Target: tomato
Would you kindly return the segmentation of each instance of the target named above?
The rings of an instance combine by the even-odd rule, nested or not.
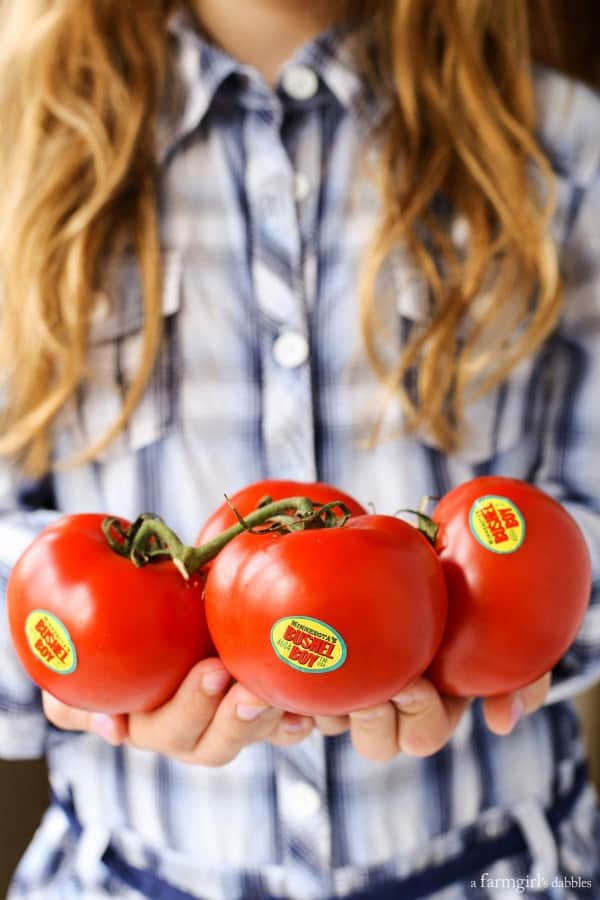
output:
[[[141,568],[111,550],[101,529],[103,515],[86,514],[63,517],[40,533],[15,564],[9,580],[7,596],[10,629],[15,648],[26,671],[38,685],[71,706],[109,713],[147,711],[161,704],[171,696],[191,667],[214,650],[207,627],[202,597],[203,579],[196,575],[186,582],[171,561],[156,562]]]
[[[368,515],[353,517],[342,527],[297,531],[285,534],[243,532],[232,540],[214,560],[206,581],[205,598],[208,623],[218,654],[234,677],[270,704],[296,713],[337,715],[387,701],[426,669],[441,639],[446,613],[446,589],[439,560],[427,540],[412,525],[390,516]]]
[[[526,482],[498,476],[479,477],[452,489],[437,505],[431,517],[439,526],[436,543],[448,587],[448,619],[443,641],[428,674],[443,693],[466,697],[493,695],[513,691],[534,681],[554,666],[574,640],[586,611],[591,591],[591,566],[589,552],[579,527],[565,509],[550,496]]]
[[[258,507],[259,503],[266,495],[274,501],[290,497],[305,496],[318,503],[324,504],[331,501],[340,500],[347,505],[352,515],[362,515],[367,511],[351,496],[331,485],[320,482],[307,483],[303,482],[279,480],[265,480],[251,484],[229,497],[231,502],[243,516],[247,515]],[[237,519],[228,503],[224,501],[212,514],[206,522],[196,540],[197,545],[204,543],[236,523]]]

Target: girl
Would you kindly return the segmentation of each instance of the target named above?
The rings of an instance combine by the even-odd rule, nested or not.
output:
[[[487,471],[530,479],[565,503],[585,531],[597,566],[600,547],[599,423],[592,382],[600,366],[597,244],[599,103],[592,91],[530,62],[526,5],[520,0],[382,0],[375,2],[176,0],[3,0],[0,33],[0,269],[2,273],[2,563],[5,576],[20,551],[51,515],[94,509],[128,517],[153,509],[190,541],[223,493],[264,477],[324,479],[389,513]],[[538,890],[549,896],[600,896],[600,821],[585,771],[577,722],[567,700],[600,672],[600,619],[593,601],[578,639],[551,675],[512,695],[470,704],[440,696],[424,677],[381,706],[338,719],[300,717],[266,706],[211,658],[194,667],[173,699],[152,714],[109,717],[69,708],[35,690],[16,662],[5,633],[0,660],[0,748],[6,757],[48,756],[53,802],[14,878],[9,898],[285,898],[484,897]]]

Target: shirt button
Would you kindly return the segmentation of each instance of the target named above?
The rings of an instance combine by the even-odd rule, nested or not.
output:
[[[307,339],[301,333],[290,331],[284,331],[276,339],[273,346],[273,355],[278,364],[285,368],[291,369],[300,366],[308,359],[309,353],[309,345]]]
[[[297,782],[287,786],[284,792],[285,802],[285,812],[291,816],[302,818],[307,818],[316,814],[321,806],[321,799],[317,790],[310,785],[302,782]]]
[[[94,295],[94,304],[89,318],[92,325],[99,325],[105,323],[109,317],[111,310],[111,306],[109,298],[107,294],[101,291],[97,291]]]
[[[308,196],[311,190],[311,183],[309,177],[303,172],[297,172],[294,177],[294,194],[296,201],[301,202]]]
[[[317,93],[318,87],[318,78],[315,72],[307,66],[301,65],[297,65],[289,68],[282,74],[281,84],[285,92],[294,99],[299,100],[306,100],[311,98]]]
[[[501,835],[506,831],[506,823],[501,819],[491,819],[483,824],[483,832],[485,836],[490,839],[498,838]]]
[[[457,248],[461,250],[465,249],[468,244],[470,236],[470,228],[469,223],[466,217],[459,215],[454,218],[451,224],[450,231],[452,241]]]

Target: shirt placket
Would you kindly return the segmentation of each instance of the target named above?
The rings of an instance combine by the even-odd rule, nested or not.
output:
[[[263,441],[267,476],[312,481],[317,479],[315,452],[308,301],[300,215],[306,194],[305,175],[295,171],[281,137],[282,107],[280,100],[272,94],[269,107],[253,111],[248,117],[246,185],[251,224],[252,276],[259,321],[262,378]],[[315,731],[309,739],[292,748],[273,751],[280,853],[286,893],[293,897],[321,895],[329,890],[331,865],[331,826],[326,799],[327,784],[325,739]]]
[[[291,478],[307,481],[316,480],[316,472],[309,331],[302,264],[302,244],[296,204],[296,177],[280,136],[281,110],[278,100],[274,95],[269,106],[252,111],[248,116],[246,187],[251,225],[252,277],[259,319],[262,380],[262,428],[266,475],[272,478]]]
[[[285,891],[285,895],[294,898],[323,896],[332,893],[333,884],[332,861],[332,823],[327,800],[327,781],[325,739],[316,729],[310,736],[294,746],[282,750],[274,749],[274,763],[279,834],[280,860],[284,881],[279,887]]]

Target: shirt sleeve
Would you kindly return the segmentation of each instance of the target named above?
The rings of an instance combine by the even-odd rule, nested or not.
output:
[[[6,590],[11,568],[38,532],[57,517],[58,513],[52,510],[29,508],[35,502],[34,491],[28,493],[26,485],[18,479],[13,469],[4,462],[0,462],[0,715],[0,757],[7,759],[34,758],[43,755],[48,737],[52,729],[42,711],[41,692],[24,671],[13,648],[8,625],[6,605]]]
[[[563,245],[562,270],[564,289],[564,311],[560,326],[550,345],[551,375],[540,456],[535,483],[561,502],[581,527],[590,551],[592,563],[592,590],[588,610],[575,641],[555,668],[548,703],[571,697],[600,679],[600,169],[585,187],[571,187],[565,223],[567,237]],[[549,552],[561,552],[561,547],[554,547],[549,536]]]

